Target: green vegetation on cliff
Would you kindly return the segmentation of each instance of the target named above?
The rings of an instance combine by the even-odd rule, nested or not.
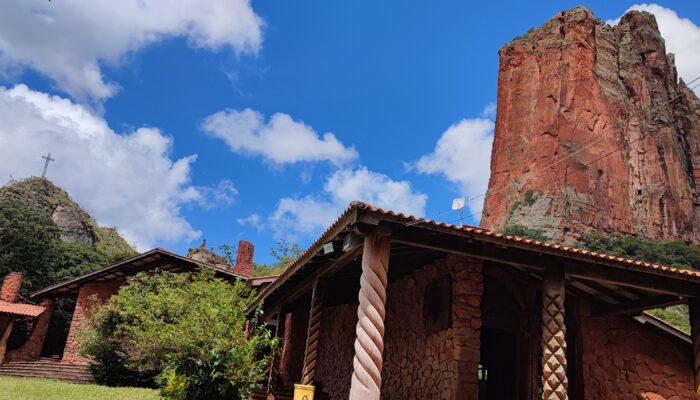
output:
[[[65,242],[89,245],[110,258],[121,258],[135,254],[134,250],[113,228],[101,227],[92,217],[70,198],[67,192],[46,179],[37,177],[32,177],[21,181],[14,181],[0,188],[0,199],[9,200],[16,202],[31,210],[47,217],[59,230],[59,236]]]

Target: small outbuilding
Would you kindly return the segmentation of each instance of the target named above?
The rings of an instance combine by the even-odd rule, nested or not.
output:
[[[315,399],[471,399],[478,400],[543,399],[700,399],[700,272],[655,265],[564,246],[507,236],[475,227],[453,225],[400,214],[355,201],[307,251],[257,297],[250,310],[262,303],[265,321],[274,326],[282,344],[279,356],[273,361],[266,396],[279,399],[290,397],[296,383],[315,388]],[[679,304],[689,304],[692,332],[690,336],[647,314],[644,310]]]

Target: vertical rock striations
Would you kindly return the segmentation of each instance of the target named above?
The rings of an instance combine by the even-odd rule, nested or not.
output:
[[[700,244],[700,101],[677,76],[672,54],[667,54],[654,17],[650,13],[633,11],[624,15],[617,26],[609,26],[593,16],[589,10],[579,7],[560,13],[541,26],[514,40],[500,50],[497,118],[492,157],[489,195],[486,199],[481,224],[490,229],[515,224],[542,229],[554,240],[575,239],[577,234],[591,229],[635,235],[652,239],[681,238]]]

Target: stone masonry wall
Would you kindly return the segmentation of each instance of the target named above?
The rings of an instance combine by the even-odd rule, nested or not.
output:
[[[79,355],[79,343],[77,339],[77,334],[84,321],[91,315],[91,310],[98,304],[104,304],[111,296],[117,292],[124,282],[120,280],[104,283],[87,283],[81,287],[77,299],[64,351],[62,362],[70,364],[86,364],[88,361]]]
[[[582,324],[583,342],[583,370],[586,400],[635,400],[639,399],[672,400],[690,399],[694,397],[692,386],[693,379],[689,345],[687,350],[682,349],[668,339],[645,327],[627,316],[602,318],[583,318]]]
[[[479,308],[483,289],[481,265],[462,258],[451,256],[416,271],[412,275],[390,284],[388,290],[382,389],[382,399],[477,399],[477,370],[479,358],[481,318]],[[324,308],[322,318],[319,363],[317,367],[317,386],[332,399],[343,399],[348,397],[354,352],[355,326],[357,319],[357,303]],[[448,276],[452,282],[452,320],[451,327],[430,334],[426,333],[423,316],[424,294],[427,284]],[[390,260],[390,268],[400,268],[400,265],[392,265]]]

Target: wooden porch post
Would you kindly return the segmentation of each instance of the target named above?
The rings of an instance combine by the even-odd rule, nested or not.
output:
[[[280,353],[276,352],[271,359],[269,375],[266,398],[268,400],[274,400],[276,395],[282,387],[280,374],[279,371],[279,363],[281,362]],[[275,334],[276,337],[280,338],[280,341],[283,341],[285,307],[283,303],[280,307],[277,318],[277,322]]]
[[[14,321],[12,317],[8,316],[7,319],[7,323],[4,327],[0,324],[3,329],[0,332],[0,366],[4,361],[5,356],[7,348],[7,342],[13,328],[13,323]],[[2,322],[0,319],[0,323]]]
[[[380,399],[382,361],[386,294],[388,266],[391,241],[390,232],[384,232],[380,230],[365,237],[362,261],[362,274],[360,280],[358,319],[356,327],[355,355],[353,362],[353,370],[349,400],[376,400]]]
[[[566,334],[565,319],[565,275],[563,270],[546,271],[543,277],[542,302],[542,362],[543,372],[542,377],[543,389],[542,400],[568,400],[567,388],[568,388],[565,332]]]
[[[689,299],[689,310],[691,329],[692,351],[692,361],[694,376],[694,383],[695,399],[700,400],[700,298],[694,297]]]
[[[319,340],[323,302],[324,288],[322,283],[317,280],[313,286],[312,298],[310,308],[308,329],[305,350],[302,377],[301,384],[306,385],[313,385],[315,375],[318,352]]]

